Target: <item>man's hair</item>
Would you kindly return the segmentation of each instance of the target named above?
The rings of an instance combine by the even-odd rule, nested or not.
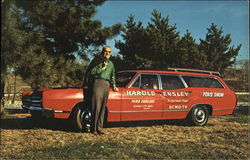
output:
[[[100,53],[104,54],[104,50],[107,48],[111,48],[110,49],[112,48],[109,46],[105,46],[102,48],[102,52]]]

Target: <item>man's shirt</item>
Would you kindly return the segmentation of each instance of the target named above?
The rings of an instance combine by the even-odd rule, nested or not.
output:
[[[115,84],[115,69],[114,65],[111,61],[106,59],[101,55],[97,55],[91,62],[86,72],[85,77],[84,83],[87,84],[89,84],[93,82],[95,78],[96,79],[103,79],[109,81],[114,88]],[[102,69],[103,65],[102,67],[104,60],[107,64],[107,65],[106,69]],[[86,82],[87,80],[87,83]]]

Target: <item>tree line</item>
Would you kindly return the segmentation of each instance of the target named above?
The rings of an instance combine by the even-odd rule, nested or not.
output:
[[[99,48],[104,45],[108,39],[112,39],[119,34],[122,36],[122,40],[116,41],[115,46],[119,51],[117,56],[111,57],[116,66],[117,70],[128,69],[165,69],[172,67],[202,69],[219,71],[223,73],[225,69],[234,64],[242,44],[231,46],[231,39],[230,34],[224,34],[223,29],[212,23],[207,30],[206,37],[197,43],[188,30],[182,38],[175,25],[170,25],[168,16],[164,18],[158,10],[153,10],[151,19],[145,27],[140,21],[136,22],[133,15],[129,15],[125,24],[117,24],[107,27],[102,25],[101,20],[92,19],[97,11],[97,7],[103,4],[105,0],[86,1],[76,0],[51,0],[47,1],[41,0],[32,1],[22,0],[3,0],[1,3],[1,34],[1,100],[3,96],[6,75],[11,72],[22,77],[23,80],[33,88],[52,87],[80,87],[88,63],[91,57],[100,52]]]
[[[218,71],[223,73],[225,69],[235,63],[236,58],[242,45],[234,46],[230,46],[232,40],[231,39],[230,34],[223,35],[223,28],[218,28],[216,24],[212,23],[210,27],[207,30],[205,39],[200,39],[200,43],[196,43],[190,32],[187,30],[183,37],[180,36],[176,25],[170,25],[169,21],[169,17],[163,17],[159,11],[155,10],[152,13],[152,18],[145,28],[140,21],[135,22],[133,15],[130,15],[124,27],[121,34],[123,41],[120,40],[116,42],[116,47],[120,50],[119,55],[121,55],[120,62],[119,64],[123,64],[122,68],[129,68],[127,69],[136,68],[163,69],[170,67],[201,69]]]

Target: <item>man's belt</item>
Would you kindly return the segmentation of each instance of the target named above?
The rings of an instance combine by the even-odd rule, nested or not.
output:
[[[96,81],[98,79],[108,81],[109,82],[111,80],[102,78],[96,78]]]

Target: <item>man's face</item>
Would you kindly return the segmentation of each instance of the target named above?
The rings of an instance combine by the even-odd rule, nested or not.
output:
[[[107,59],[109,59],[111,56],[111,48],[104,48],[104,51],[103,56]]]

